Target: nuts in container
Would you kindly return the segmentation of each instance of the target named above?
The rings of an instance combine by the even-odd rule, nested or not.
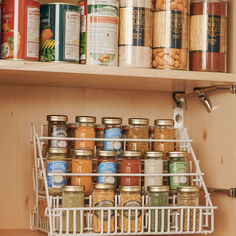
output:
[[[156,0],[154,6],[154,13],[153,36],[153,68],[160,69],[166,69],[187,70],[188,52],[188,0]]]

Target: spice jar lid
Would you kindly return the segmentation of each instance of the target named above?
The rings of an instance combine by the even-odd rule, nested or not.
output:
[[[97,184],[93,187],[95,187],[95,189],[112,189],[115,187],[111,184]]]
[[[182,151],[176,151],[174,152],[168,152],[167,155],[169,158],[184,157],[188,156],[187,155],[187,153]]]
[[[141,157],[141,152],[139,151],[123,151],[122,154],[123,157]]]
[[[92,116],[76,116],[76,122],[81,123],[95,123],[96,121],[96,117]]]
[[[168,186],[148,186],[147,189],[149,192],[169,192],[170,191],[170,187]]]
[[[148,160],[148,158],[163,158],[164,154],[164,152],[158,151],[149,151],[151,152],[147,152],[146,151],[145,156]]]
[[[105,124],[114,124],[118,125],[122,124],[122,118],[110,117],[103,117],[102,119],[102,123]]]
[[[129,118],[129,121],[128,121],[130,125],[148,125],[149,123],[149,119],[145,118]]]
[[[85,187],[80,185],[81,186],[64,186],[63,188],[63,192],[83,192]]]
[[[77,123],[68,123],[67,126],[67,128],[71,129],[75,129],[79,126],[78,125]]]
[[[104,130],[105,128],[105,126],[103,125],[95,125],[95,129],[98,130]]]
[[[61,122],[65,121],[68,121],[68,116],[66,115],[48,115],[47,117],[47,121],[50,121],[48,122],[53,121],[63,121]]]
[[[93,152],[92,150],[86,149],[75,149],[74,152],[74,156],[92,156]]]
[[[199,192],[199,187],[195,186],[179,186],[177,189],[178,192]]]
[[[62,154],[67,153],[67,148],[49,148],[48,151],[48,153],[53,154]]]
[[[173,119],[156,119],[154,122],[154,123],[157,127],[158,125],[161,126],[174,126],[174,124],[175,124]]]
[[[112,156],[116,157],[117,154],[116,151],[108,150],[110,151],[106,151],[100,150],[102,151],[98,151],[98,155],[101,157],[107,157]]]
[[[120,191],[127,192],[140,192],[141,191],[141,187],[139,186],[120,186]]]

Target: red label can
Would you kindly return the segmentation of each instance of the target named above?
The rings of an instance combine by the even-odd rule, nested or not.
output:
[[[40,5],[39,1],[33,0],[4,0],[2,4],[2,28],[1,51],[1,59],[19,59],[34,60],[39,61],[39,41],[40,19]]]

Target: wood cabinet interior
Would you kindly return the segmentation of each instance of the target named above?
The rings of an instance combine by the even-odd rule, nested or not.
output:
[[[29,214],[34,204],[34,196],[32,182],[33,148],[30,142],[31,136],[30,123],[35,122],[37,130],[45,122],[47,114],[68,114],[72,122],[76,115],[95,115],[99,121],[102,116],[118,116],[123,118],[126,124],[129,117],[148,117],[152,125],[155,118],[172,118],[173,103],[170,89],[163,89],[167,92],[140,91],[151,81],[142,79],[139,90],[135,91],[129,90],[101,89],[98,84],[99,89],[51,87],[46,86],[28,86],[6,85],[10,71],[3,70],[3,63],[0,70],[0,109],[1,113],[0,118],[1,141],[0,148],[0,177],[1,181],[0,208],[0,229],[24,229],[29,228]],[[200,161],[200,168],[206,173],[204,177],[208,186],[213,187],[226,188],[235,187],[235,172],[236,160],[234,156],[235,150],[236,129],[233,123],[236,119],[235,104],[235,95],[229,94],[211,94],[212,103],[218,107],[209,115],[196,98],[188,99],[187,108],[185,112],[185,126],[190,130],[190,135],[194,140],[194,148]],[[236,208],[235,200],[223,195],[212,194],[212,199],[214,204],[220,208],[216,212],[215,231],[212,236],[234,236],[236,232],[235,226]],[[236,78],[236,5],[236,1],[229,1],[229,37],[228,70]],[[29,231],[16,231],[18,235],[35,235]],[[9,232],[0,230],[0,235],[12,235],[13,231]],[[115,84],[120,88],[125,87],[125,79],[122,86],[113,79]],[[17,79],[18,72],[11,76]],[[70,82],[70,78],[66,81],[65,73],[65,84]],[[37,72],[30,75],[37,77]],[[148,90],[152,90],[148,84]],[[175,83],[180,86],[179,82]]]

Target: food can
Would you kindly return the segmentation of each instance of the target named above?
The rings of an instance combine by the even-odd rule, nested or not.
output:
[[[83,0],[79,2],[80,10],[80,64],[85,64],[86,62],[86,51],[87,33],[87,0]]]
[[[39,60],[39,40],[40,18],[40,6],[39,1],[33,0],[4,0],[2,3],[2,28],[1,51],[1,59],[18,59],[35,60]]]
[[[78,5],[63,3],[50,3],[48,4],[41,5],[40,10],[40,35],[41,39],[40,46],[40,61],[60,61],[75,62],[79,62],[79,54],[80,20],[79,7]]]
[[[87,0],[87,13],[85,13],[86,24],[86,44],[85,49],[86,53],[85,60],[85,64],[91,65],[114,66],[118,66],[118,32],[119,10],[119,0]]]

